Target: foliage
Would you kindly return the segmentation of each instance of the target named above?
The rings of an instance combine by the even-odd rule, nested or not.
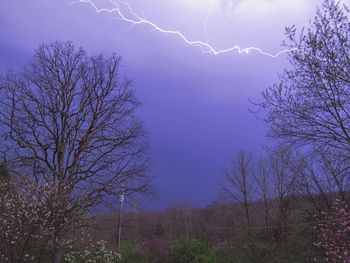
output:
[[[213,263],[218,262],[218,258],[212,250],[207,248],[201,241],[194,239],[189,240],[179,241],[178,241],[175,246],[175,262],[182,263]]]
[[[122,254],[122,262],[125,263],[146,263],[150,262],[150,256],[148,255],[148,251],[144,249],[138,244],[135,242],[127,242],[127,243],[123,245]]]

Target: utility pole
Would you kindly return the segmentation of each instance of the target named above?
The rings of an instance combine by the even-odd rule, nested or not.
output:
[[[120,205],[119,214],[118,231],[118,235],[117,252],[120,256],[121,250],[120,252],[121,245],[121,239],[122,221],[122,215],[123,205],[125,197],[124,190],[124,185],[122,188],[121,194],[119,196],[119,201]]]

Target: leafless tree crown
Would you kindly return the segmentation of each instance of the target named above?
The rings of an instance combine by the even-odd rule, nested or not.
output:
[[[297,31],[294,27],[287,29],[287,34],[290,40],[288,46],[295,49],[289,57],[291,67],[285,70],[280,76],[280,83],[266,90],[262,93],[264,101],[259,105],[267,112],[266,121],[270,124],[272,137],[286,139],[290,142],[301,145],[310,144],[316,144],[335,149],[349,151],[350,139],[350,94],[349,90],[350,80],[350,45],[348,9],[339,2],[332,0],[325,0],[310,26],[307,30]]]
[[[143,128],[140,121],[135,117],[135,110],[139,103],[136,99],[130,81],[119,82],[119,73],[120,57],[113,55],[109,58],[98,56],[88,56],[83,49],[75,49],[71,42],[55,42],[42,45],[37,49],[33,58],[20,74],[11,72],[1,76],[0,83],[3,88],[1,92],[1,102],[0,121],[2,136],[8,147],[7,157],[10,157],[13,170],[29,173],[38,181],[52,184],[67,189],[69,198],[76,199],[75,205],[93,206],[106,194],[116,193],[122,182],[126,183],[133,179],[130,190],[144,190],[148,179],[144,176],[148,166],[147,145]]]

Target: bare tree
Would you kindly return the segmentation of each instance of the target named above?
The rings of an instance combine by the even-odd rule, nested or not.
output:
[[[264,209],[263,214],[266,230],[268,234],[272,234],[270,232],[270,224],[271,202],[271,180],[270,176],[271,176],[269,164],[267,159],[265,158],[260,158],[260,160],[258,161],[254,178],[256,183],[256,192],[258,193],[258,197],[262,199]]]
[[[272,185],[271,190],[273,194],[272,196],[276,201],[277,204],[275,206],[276,214],[275,223],[278,227],[278,231],[274,237],[278,239],[283,242],[287,242],[287,226],[289,214],[288,213],[291,209],[290,203],[292,196],[295,192],[295,184],[297,177],[299,173],[299,166],[297,161],[294,157],[290,149],[283,147],[281,145],[269,150],[270,173],[271,183]],[[289,255],[288,250],[286,246],[287,255]]]
[[[130,81],[119,82],[119,73],[120,57],[113,55],[108,58],[101,56],[88,56],[83,49],[77,49],[69,42],[53,42],[55,43],[41,45],[36,51],[34,56],[21,73],[8,72],[0,77],[1,97],[0,121],[2,136],[11,150],[6,154],[11,160],[11,169],[18,174],[23,174],[40,183],[47,183],[54,186],[57,203],[54,212],[53,263],[61,262],[61,248],[65,235],[69,230],[70,222],[104,201],[117,194],[123,184],[127,193],[137,191],[146,192],[148,181],[146,174],[148,166],[147,143],[142,125],[135,115],[135,110],[139,103],[136,99]]]
[[[222,186],[222,191],[224,195],[232,201],[239,203],[243,207],[247,226],[249,232],[251,220],[249,208],[251,203],[253,186],[253,171],[251,165],[252,155],[247,153],[241,150],[235,157],[232,162],[231,170],[226,174],[225,178],[225,182]]]
[[[321,212],[323,211],[324,207],[329,208],[331,207],[330,192],[329,193],[330,188],[327,182],[327,178],[324,173],[316,156],[300,156],[300,171],[298,176],[296,180],[296,189],[299,194],[311,204],[314,210],[311,211],[312,214],[316,211]]]
[[[348,198],[347,196],[350,189],[350,179],[349,175],[350,169],[350,160],[337,152],[333,151],[323,152],[319,153],[319,158],[321,167],[324,172],[323,173],[328,175],[327,178],[327,185],[328,185],[327,189],[330,195],[336,194],[335,199],[339,199],[343,201],[347,200]]]
[[[299,160],[302,167],[300,170],[297,182],[298,191],[311,202],[316,211],[322,212],[325,209],[331,209],[332,203],[337,199],[344,201],[348,199],[348,195],[350,184],[349,172],[350,166],[349,159],[341,152],[328,149],[324,152],[320,147],[311,154],[301,156]]]
[[[342,5],[338,0],[324,0],[309,28],[300,32],[293,27],[287,30],[289,41],[288,46],[295,50],[289,53],[290,67],[280,74],[280,83],[266,90],[262,94],[264,100],[260,105],[267,114],[266,120],[270,125],[270,134],[276,138],[285,139],[292,144],[301,145],[319,145],[343,151],[349,157],[350,147],[350,55],[349,49],[350,45],[348,8]]]

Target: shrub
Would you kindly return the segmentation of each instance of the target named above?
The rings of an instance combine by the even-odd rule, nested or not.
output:
[[[321,221],[315,228],[319,235],[318,240],[314,244],[317,248],[321,250],[321,256],[315,260],[318,262],[323,262],[338,263],[350,262],[350,210],[348,205],[343,202],[337,200],[332,210],[328,212],[323,212],[321,215]]]
[[[119,254],[116,253],[110,250],[106,247],[106,242],[104,241],[99,241],[88,250],[87,249],[79,251],[75,250],[69,252],[64,255],[64,257],[65,263],[117,263],[122,262]]]
[[[187,262],[196,263],[215,263],[219,261],[217,257],[214,252],[210,249],[209,249],[201,242],[195,239],[190,240],[182,241],[176,243],[175,250],[175,258],[176,258],[175,262],[182,263],[189,263]]]

